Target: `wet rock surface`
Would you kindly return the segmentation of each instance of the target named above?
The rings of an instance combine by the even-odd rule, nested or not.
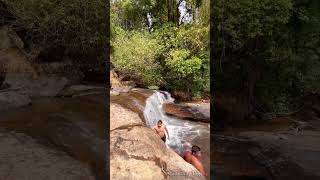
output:
[[[0,135],[0,179],[9,180],[27,180],[31,179],[36,180],[40,180],[44,179],[51,180],[55,180],[59,179],[64,180],[93,180],[95,179],[91,172],[89,167],[78,161],[72,158],[64,152],[52,149],[42,145],[37,142],[32,138],[23,134],[10,132],[5,131],[1,130]]]
[[[7,110],[21,107],[26,106],[31,104],[31,100],[28,96],[20,94],[16,92],[12,91],[7,91],[1,92],[0,90],[0,111],[3,111]]]
[[[214,159],[212,159],[214,174],[218,177],[228,177],[236,179],[242,177],[258,177],[264,179],[291,179],[295,180],[306,179],[311,180],[320,178],[320,142],[319,119],[315,118],[307,122],[294,119],[287,122],[282,122],[286,119],[280,119],[276,126],[270,122],[263,126],[257,126],[251,130],[249,128],[237,130],[235,129],[229,132],[221,132],[211,136],[214,140],[214,147],[211,147]]]
[[[180,103],[180,104],[169,103],[165,103],[163,106],[164,111],[168,114],[171,115],[181,118],[199,121],[205,122],[209,122],[210,120],[210,109],[203,108],[202,106],[193,104],[184,104]]]
[[[111,129],[110,142],[110,157],[111,179],[204,179],[194,167],[186,162],[172,150],[168,148],[164,144],[154,131],[147,127],[145,127],[143,122],[137,113],[116,104],[111,103],[111,118],[110,125]]]
[[[99,94],[104,95],[106,91],[106,87],[102,86],[84,85],[73,85],[66,88],[58,93],[57,96],[62,97],[74,97],[79,96],[90,95]]]
[[[60,91],[68,84],[68,79],[64,78],[65,77],[47,76],[43,75],[36,78],[31,78],[22,73],[7,73],[5,81],[11,88],[15,88],[19,89],[18,92],[21,93],[25,94],[31,97],[53,97],[57,96]]]
[[[296,179],[319,179],[320,177],[320,133],[312,131],[305,131],[300,134],[289,133],[291,132],[283,133],[257,132],[246,132],[238,134],[242,137],[246,137],[250,141],[254,142],[259,145],[259,148],[253,148],[248,151],[256,161],[264,165],[271,173],[275,179],[281,179],[285,178]]]
[[[106,153],[107,149],[106,134],[106,129],[104,109],[104,96],[81,96],[83,97],[71,98],[46,98],[34,100],[31,106],[1,112],[0,122],[0,126],[8,130],[26,134],[51,149],[55,149],[66,153],[74,159],[89,167],[89,169],[96,179],[103,179],[106,175]],[[64,178],[56,178],[60,180]]]
[[[230,136],[220,135],[216,135],[212,134],[211,137],[213,143],[211,148],[211,158],[212,156],[211,162],[212,176],[216,179],[244,179],[252,177],[257,178],[265,179],[269,179],[270,175],[267,169],[259,164],[259,163],[253,160],[248,152],[249,148],[255,147],[257,146],[244,139],[237,138]]]

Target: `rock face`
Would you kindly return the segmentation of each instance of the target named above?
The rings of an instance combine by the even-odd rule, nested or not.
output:
[[[110,71],[110,76],[111,88],[116,91],[123,92],[127,92],[131,89],[137,86],[136,85],[133,81],[121,81],[118,75],[115,71],[114,69]]]
[[[199,106],[187,104],[179,104],[169,103],[165,103],[163,106],[164,111],[168,114],[171,115],[176,116],[180,118],[182,118],[200,121],[207,122],[211,121],[210,120],[210,110]]]
[[[31,99],[27,96],[11,91],[7,92],[0,92],[0,111],[8,110],[12,108],[16,108],[28,105],[31,103]]]
[[[44,180],[42,179],[53,180],[61,179],[70,180],[95,180],[94,176],[91,173],[89,167],[85,165],[80,162],[75,160],[66,154],[60,151],[53,149],[51,149],[38,143],[30,137],[23,134],[18,133],[0,132],[0,179],[15,180],[27,180],[31,179],[36,180]]]
[[[102,94],[106,93],[106,87],[101,86],[97,86],[81,85],[73,85],[65,89],[58,94],[58,96],[67,97],[81,96],[88,95],[98,94]]]
[[[204,179],[194,167],[186,162],[178,155],[170,149],[168,149],[158,136],[151,129],[144,126],[144,124],[139,115],[119,105],[111,103],[110,110],[111,121],[110,128],[111,131],[110,136],[110,166],[111,170],[110,178],[113,179]]]
[[[236,138],[229,136],[225,136],[221,135],[211,134],[211,139],[215,139],[212,142],[213,147],[211,147],[211,162],[212,162],[211,166],[213,170],[212,176],[216,179],[249,179],[251,178],[243,178],[244,177],[254,177],[257,179],[271,179],[269,174],[266,168],[262,166],[257,162],[253,160],[247,150],[255,146],[253,144],[243,139]],[[239,178],[238,177],[243,177]]]
[[[40,75],[41,67],[30,61],[27,56],[23,50],[23,43],[16,33],[8,27],[4,27],[0,29],[0,63],[5,66],[6,72],[4,83],[13,88],[19,88],[20,93],[29,95],[30,96],[56,96],[64,87],[69,81],[65,78],[45,75],[45,74]]]
[[[52,97],[57,96],[60,91],[68,84],[68,79],[64,78],[65,77],[45,76],[40,76],[36,78],[32,78],[28,77],[21,73],[7,73],[5,81],[11,88],[19,88],[19,92],[23,94],[25,94],[31,97]]]
[[[64,58],[57,62],[41,62],[39,65],[42,72],[48,75],[53,75],[62,77],[66,77],[69,81],[70,84],[79,84],[84,77],[84,75],[80,68],[80,64],[73,62],[69,59],[68,58]]]
[[[274,179],[283,179],[287,178],[292,179],[320,179],[320,143],[320,133],[313,131],[305,131],[301,134],[288,133],[279,133],[263,132],[254,131],[250,132],[244,132],[239,134],[240,136],[248,138],[251,142],[255,142],[260,147],[249,149],[249,152],[254,159],[258,162],[266,167],[269,171],[273,175]]]
[[[216,175],[232,176],[241,177],[241,176],[280,180],[285,179],[300,180],[302,179],[315,180],[320,178],[320,155],[320,132],[306,130],[298,134],[290,131],[282,132],[270,132],[254,131],[240,132],[237,136],[213,135],[214,143],[213,152],[213,157],[212,161],[215,166],[214,170]]]
[[[107,163],[106,158],[107,147],[106,134],[107,134],[104,108],[104,96],[83,96],[75,98],[39,98],[34,100],[30,107],[1,112],[0,127],[5,128],[9,130],[26,134],[36,139],[40,139],[39,143],[43,143],[46,145],[55,145],[53,147],[66,152],[74,158],[89,166],[90,169],[97,179],[103,179],[107,176],[105,168]],[[24,147],[17,146],[17,151],[23,149]],[[2,162],[3,158],[0,158],[0,167]],[[58,179],[66,179],[64,178],[55,178]],[[80,167],[77,171],[81,171]],[[0,176],[0,180],[4,177]],[[36,161],[37,159],[32,160]]]
[[[22,49],[24,45],[22,41],[14,31],[7,26],[3,26],[0,30],[0,40],[1,38],[0,45],[0,50],[7,49],[15,47],[19,47],[17,48]]]

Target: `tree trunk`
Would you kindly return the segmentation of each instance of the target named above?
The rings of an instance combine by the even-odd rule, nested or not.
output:
[[[0,88],[2,87],[4,80],[5,82],[6,72],[6,68],[4,63],[2,62],[0,62]]]
[[[247,77],[246,81],[247,87],[245,88],[247,92],[248,104],[247,118],[251,118],[251,117],[254,113],[256,101],[255,96],[255,92],[254,94],[256,84],[259,78],[260,74],[257,66],[254,65],[250,63],[248,63],[245,65]]]

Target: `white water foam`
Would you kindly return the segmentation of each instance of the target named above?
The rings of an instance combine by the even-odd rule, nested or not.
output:
[[[167,115],[162,108],[163,104],[167,102],[172,103],[175,101],[168,92],[160,91],[155,91],[154,94],[149,97],[146,101],[146,105],[144,111],[144,117],[148,126],[151,128],[157,124],[158,120],[162,120],[164,125],[166,125],[169,132],[169,138],[167,138],[166,144],[175,151],[180,154],[185,150],[190,148],[192,143],[196,137],[199,137],[204,132],[208,133],[208,127],[199,123],[180,119],[172,116]]]

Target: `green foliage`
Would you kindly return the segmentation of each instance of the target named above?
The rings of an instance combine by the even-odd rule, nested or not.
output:
[[[210,86],[209,82],[210,78],[209,41],[209,29],[207,26],[203,27],[185,26],[181,27],[178,29],[169,25],[155,32],[155,36],[161,43],[162,47],[161,52],[165,57],[163,57],[164,63],[163,67],[166,69],[166,76],[167,88],[172,90],[173,89],[181,90],[190,91],[196,96],[200,96],[204,93],[210,91]]]
[[[126,0],[122,1],[116,1],[112,4],[111,19],[112,23],[117,26],[130,30],[137,29],[146,28],[146,17],[147,13],[151,11],[151,9],[155,6],[156,2],[153,0]]]
[[[135,77],[141,78],[145,85],[150,86],[162,86],[169,90],[180,90],[192,92],[195,96],[199,96],[210,91],[209,84],[210,74],[208,46],[208,33],[208,27],[199,28],[191,27],[186,27],[178,29],[169,24],[151,34],[145,32],[127,31],[115,26],[113,33],[115,37],[112,42],[113,51],[112,58],[112,62],[115,67],[120,70],[128,73]]]
[[[178,90],[191,92],[196,98],[210,91],[209,84],[209,28],[207,23],[209,19],[209,0],[198,1],[197,6],[193,6],[196,1],[188,1],[194,11],[200,11],[198,18],[200,23],[195,23],[178,25],[179,16],[177,4],[176,0],[156,0],[139,0],[135,1],[129,0],[124,1],[117,1],[112,4],[111,18],[112,56],[112,64],[119,70],[128,74],[136,78],[140,78],[146,86],[157,86],[169,90]],[[151,33],[146,32],[147,28],[147,15],[150,12],[155,30]]]
[[[107,24],[106,3],[102,0],[89,1],[75,0],[62,1],[58,0],[5,0],[5,2],[9,8],[10,12],[16,17],[16,21],[14,25],[17,28],[21,28],[26,30],[30,41],[29,44],[33,44],[39,47],[60,46],[66,47],[66,49],[70,51],[85,52],[93,48],[98,49],[102,54],[104,51],[105,45],[108,40],[106,30]]]
[[[112,62],[114,66],[120,70],[125,72],[130,73],[134,76],[142,79],[147,86],[152,85],[158,85],[161,78],[159,70],[160,70],[159,64],[156,62],[158,44],[156,40],[149,38],[150,34],[132,31],[132,32],[121,31],[121,33],[118,33],[112,44],[114,51],[112,58]]]
[[[302,97],[310,93],[320,93],[320,81],[319,77],[320,68],[319,63],[320,53],[319,44],[320,30],[319,1],[313,0],[307,0],[303,1],[297,0],[229,0],[227,1],[217,1],[213,6],[213,13],[214,20],[213,33],[218,34],[214,40],[216,45],[213,56],[215,60],[215,76],[218,88],[222,89],[240,87],[244,87],[248,80],[252,78],[252,74],[248,73],[245,67],[249,64],[255,68],[260,74],[259,78],[254,82],[255,88],[256,103],[262,106],[269,111],[289,111],[297,108],[301,103]]]

